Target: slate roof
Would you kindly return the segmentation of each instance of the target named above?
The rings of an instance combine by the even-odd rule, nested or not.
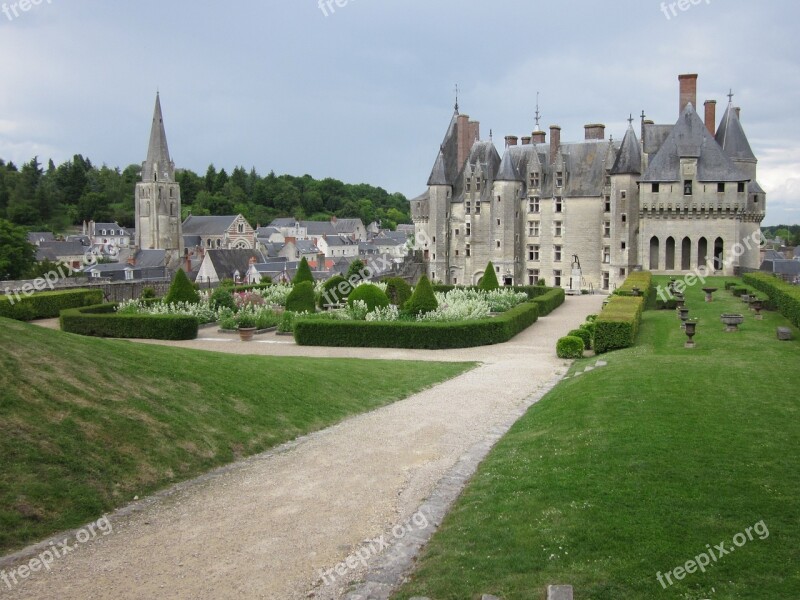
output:
[[[142,170],[142,181],[153,181],[153,169],[156,163],[161,171],[158,175],[160,180],[166,179],[170,181],[174,181],[174,169],[171,163],[163,120],[160,97],[157,93],[147,157]]]
[[[664,143],[653,158],[641,179],[642,182],[676,182],[681,180],[680,163],[681,158],[692,157],[697,158],[697,180],[703,182],[738,182],[749,180],[725,153],[708,131],[706,127],[690,102],[681,115]]]
[[[795,276],[800,276],[800,261],[796,260],[783,258],[779,260],[764,260],[759,270],[782,275]]]
[[[453,116],[444,139],[442,143],[428,181],[428,185],[453,185],[462,167],[458,162],[458,142],[457,129],[458,111],[456,111]]]
[[[52,251],[56,257],[71,256],[76,256],[85,254],[89,249],[88,247],[79,242],[73,241],[67,241],[63,242],[55,241],[41,243],[40,248]]]
[[[224,235],[237,219],[238,215],[228,216],[201,216],[189,215],[182,225],[182,232],[184,236],[203,236],[207,235],[218,236]]]
[[[261,252],[255,250],[239,249],[219,249],[215,250],[206,250],[206,257],[211,260],[218,277],[221,279],[232,277],[234,272],[238,270],[243,277],[249,267],[251,258],[255,258],[257,263],[264,263],[265,260]]]
[[[641,174],[642,155],[641,151],[641,147],[634,130],[631,125],[625,135],[620,149],[616,156],[614,164],[610,171],[612,175],[623,174]]]
[[[360,243],[344,236],[339,235],[335,235],[324,238],[329,247],[330,246],[340,247],[357,245]]]
[[[726,154],[733,159],[751,161],[755,162],[756,158],[752,150],[742,127],[735,108],[732,103],[730,103],[722,120],[716,134],[716,140]]]
[[[644,125],[644,152],[649,155],[655,154],[662,146],[670,134],[674,126],[671,124],[651,124],[649,123]]]
[[[123,236],[128,235],[128,232],[121,226],[117,223],[94,223],[94,230],[95,236],[103,235],[101,231],[106,230],[106,235],[111,236]]]
[[[55,235],[51,232],[29,232],[27,235],[27,239],[29,243],[36,245],[42,242],[51,242],[55,241]]]
[[[147,268],[162,267],[166,265],[166,250],[156,250],[139,250],[136,254],[135,259],[137,268]]]
[[[320,252],[312,240],[298,240],[294,242],[294,243],[297,250],[302,254],[315,254]]]
[[[278,228],[271,226],[267,227],[260,227],[256,229],[256,233],[257,237],[269,238],[272,235],[280,232]]]
[[[294,227],[297,222],[297,220],[293,218],[278,218],[273,220],[270,226],[275,228],[279,228]]]

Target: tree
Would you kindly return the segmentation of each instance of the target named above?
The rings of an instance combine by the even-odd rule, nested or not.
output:
[[[308,263],[306,257],[302,257],[296,273],[292,281],[293,285],[296,285],[303,282],[309,282],[314,283],[314,278]]]
[[[411,297],[405,306],[405,309],[412,314],[416,315],[431,312],[438,308],[438,303],[429,280],[424,274],[417,284]]]
[[[174,277],[168,292],[164,299],[164,304],[171,304],[179,302],[186,302],[194,304],[198,303],[200,299],[199,295],[193,284],[191,283],[183,270],[179,269],[176,273]]]
[[[374,311],[377,307],[383,308],[387,307],[390,303],[389,299],[383,291],[375,285],[371,284],[364,284],[355,288],[350,294],[348,298],[348,305],[353,306],[356,301],[362,301],[366,303],[369,312]]]
[[[0,219],[0,280],[13,280],[21,278],[34,266],[36,251],[34,246],[28,242],[26,230],[6,220]]]
[[[495,269],[491,261],[487,265],[484,275],[479,284],[479,289],[486,291],[492,291],[497,289],[500,287],[495,273]]]
[[[290,312],[301,313],[305,312],[312,313],[316,313],[316,301],[313,283],[306,281],[295,285],[287,297],[286,306],[286,310]]]
[[[366,268],[365,264],[359,259],[357,259],[351,263],[349,267],[345,277],[349,281],[357,282],[363,280],[362,273]]]

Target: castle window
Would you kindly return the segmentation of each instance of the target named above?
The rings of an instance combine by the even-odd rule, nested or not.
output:
[[[739,182],[738,185],[738,193],[744,193],[745,191],[745,183],[743,182]]]
[[[717,192],[720,193],[724,193],[725,191],[725,183],[723,182],[719,182],[717,185]]]
[[[471,212],[471,203],[470,201],[466,201],[465,204],[465,212],[466,214],[470,214]]]
[[[554,212],[559,213],[563,212],[563,201],[562,197],[556,197],[555,199],[555,203]]]
[[[540,259],[540,245],[529,245],[528,248],[528,260],[538,262]]]
[[[554,287],[559,287],[561,286],[562,274],[561,270],[554,270],[553,273],[554,283]]]
[[[498,240],[496,240],[496,248],[499,249],[501,248],[501,242]]]
[[[753,197],[754,203],[758,203],[759,202],[759,198],[758,195],[756,195]]]
[[[539,269],[528,269],[528,281],[529,285],[537,285],[539,281]]]
[[[610,277],[609,272],[603,272],[602,277],[602,289],[607,290],[609,289],[610,285]]]
[[[466,243],[465,252],[466,257],[470,257],[471,255],[471,245]]]
[[[555,221],[554,224],[554,236],[557,237],[561,237],[563,233],[563,230],[562,221]]]
[[[684,194],[685,196],[689,196],[693,195],[693,185],[691,180],[685,180],[684,183]]]
[[[563,177],[563,172],[559,171],[556,175],[556,187],[560,187],[559,188],[563,187],[564,178]]]
[[[562,258],[562,246],[558,245],[557,245],[555,246],[554,247],[554,262],[561,262]]]
[[[660,184],[658,183],[652,183],[651,185],[651,189],[652,193],[659,193],[660,191]]]
[[[433,236],[432,241],[435,245],[436,241],[436,237],[434,236]]]
[[[604,236],[605,238],[609,238],[611,235],[611,225],[609,221],[605,221],[604,224],[604,230],[603,228]]]
[[[540,234],[540,221],[530,221],[528,228],[528,235],[532,237],[538,237]]]
[[[625,277],[626,275],[626,269],[624,268],[620,268],[619,272],[619,276],[621,277]]]
[[[498,218],[496,221],[498,227],[501,226],[501,220]]]
[[[603,252],[603,263],[607,264],[610,263],[610,247],[604,247]]]
[[[466,236],[470,236],[471,234],[471,225],[470,223],[466,223],[465,226],[465,234]]]
[[[627,197],[627,192],[626,190],[622,190],[620,193],[621,195],[621,199],[626,199]]]
[[[478,180],[476,182],[476,191],[479,192],[481,191],[481,182],[482,181]]]
[[[604,212],[610,212],[611,210],[611,200],[609,196],[606,196],[604,202]]]
[[[459,250],[456,249],[455,252],[455,256],[459,256]]]
[[[495,267],[496,273],[500,273],[500,267],[498,266]]]
[[[172,201],[170,204],[170,216],[176,216],[175,205],[174,201],[173,203]]]
[[[467,192],[471,192],[471,184],[469,179],[468,178],[466,185],[466,190]]]
[[[460,230],[459,229],[455,229],[454,235],[456,236],[460,236],[459,235]]]
[[[174,197],[174,188],[170,187],[169,193],[169,197],[172,198]]]
[[[475,215],[480,214],[481,210],[481,201],[479,200],[477,200],[475,204]]]
[[[497,199],[498,205],[501,201],[501,196],[497,196]]]
[[[622,242],[621,243],[621,250],[626,250],[626,242],[624,241]]]
[[[530,183],[531,183],[531,187],[538,188],[540,185],[540,176],[538,172],[531,174]]]
[[[627,221],[627,215],[623,213],[621,216],[621,219],[622,223],[626,223]]]
[[[540,213],[540,200],[538,196],[533,198],[529,199],[529,205],[528,209],[529,213]]]

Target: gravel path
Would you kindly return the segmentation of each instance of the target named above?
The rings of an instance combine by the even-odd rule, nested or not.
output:
[[[470,449],[493,436],[526,406],[533,395],[565,371],[566,362],[554,357],[555,341],[601,307],[603,296],[568,297],[566,304],[505,345],[450,351],[423,351],[305,348],[295,346],[290,339],[269,335],[247,345],[207,329],[197,341],[165,343],[180,347],[249,354],[463,361],[482,361],[481,367],[427,391],[223,469],[134,505],[109,518],[114,532],[80,544],[74,535],[63,534],[78,548],[22,581],[11,560],[0,561],[0,569],[17,574],[18,585],[0,583],[0,598],[179,599],[262,599],[341,598],[350,584],[363,578],[365,570],[357,556],[372,560],[381,549],[380,536],[391,542],[403,526],[409,532],[422,526],[423,517],[417,511],[439,481]]]

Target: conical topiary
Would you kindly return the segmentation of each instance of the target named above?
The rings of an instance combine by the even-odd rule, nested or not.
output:
[[[183,270],[179,269],[176,273],[174,277],[168,292],[164,299],[164,303],[169,304],[180,302],[188,302],[194,304],[198,303],[200,299],[199,295],[193,284],[191,283]]]
[[[497,289],[500,287],[495,273],[495,269],[491,261],[490,261],[487,266],[483,277],[478,285],[479,289],[486,291],[492,291]]]
[[[417,284],[411,297],[405,306],[406,310],[415,315],[431,312],[438,308],[438,304],[429,280],[424,274]]]
[[[314,278],[308,263],[304,256],[301,260],[296,273],[292,281],[293,285],[307,281],[308,282],[314,283]]]

